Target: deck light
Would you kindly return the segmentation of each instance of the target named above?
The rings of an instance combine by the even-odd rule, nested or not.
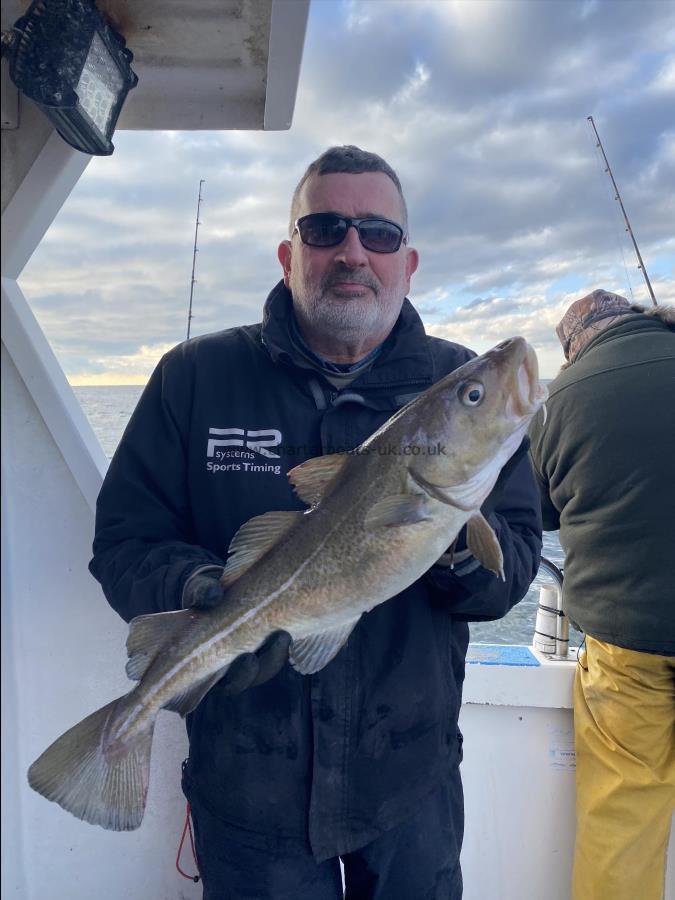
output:
[[[10,75],[18,89],[37,104],[54,125],[61,137],[75,149],[91,155],[110,155],[114,149],[111,138],[128,91],[137,85],[138,79],[130,65],[134,55],[126,48],[124,38],[113,30],[96,8],[93,0],[34,0],[25,15],[16,21],[11,32]],[[3,46],[7,43],[3,34]]]

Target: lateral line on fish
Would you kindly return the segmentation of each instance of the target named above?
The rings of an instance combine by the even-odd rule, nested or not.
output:
[[[166,686],[173,678],[188,667],[198,657],[208,652],[211,648],[254,617],[277,599],[279,595],[287,590],[302,573],[307,566],[311,564],[315,557],[322,552],[325,546],[331,539],[335,531],[341,528],[343,522],[349,518],[351,512],[347,510],[334,524],[314,550],[276,591],[269,595],[225,628],[219,631],[207,640],[195,646],[189,654],[174,665],[174,667],[157,680],[152,689],[146,694],[144,704],[136,706],[128,715],[116,730],[114,736],[117,738],[132,728],[138,715],[142,713],[145,707],[163,693]],[[209,672],[211,674],[228,664],[227,659]]]
[[[254,607],[239,617],[224,629],[219,631],[206,641],[198,644],[188,655],[178,662],[155,683],[154,688],[145,694],[146,702],[135,706],[115,731],[114,738],[120,738],[123,733],[131,728],[140,712],[162,692],[167,683],[190,664],[197,657],[208,651],[213,646],[228,636],[236,629],[243,625],[274,601],[282,593],[288,589],[332,537],[334,531],[341,526],[343,521],[348,518],[350,512],[346,513],[336,522],[316,548],[280,587]],[[224,662],[208,674],[213,674],[217,669],[225,666],[228,662]]]

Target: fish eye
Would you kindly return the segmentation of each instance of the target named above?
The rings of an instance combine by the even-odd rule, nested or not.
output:
[[[472,407],[478,406],[481,402],[484,396],[485,392],[484,386],[478,382],[466,382],[459,388],[459,396],[460,400],[465,406]]]

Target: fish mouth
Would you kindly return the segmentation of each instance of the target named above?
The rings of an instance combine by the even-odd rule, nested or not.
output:
[[[505,353],[510,359],[515,371],[507,406],[519,417],[532,417],[548,398],[548,391],[546,387],[539,379],[538,363],[535,351],[523,337],[516,337],[505,341],[496,348]]]
[[[519,368],[517,379],[520,405],[524,414],[535,413],[548,397],[548,391],[545,385],[539,380],[538,361],[534,349],[526,342],[525,347],[525,357]]]

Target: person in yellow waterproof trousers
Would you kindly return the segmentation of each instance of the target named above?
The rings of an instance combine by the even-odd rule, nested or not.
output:
[[[633,651],[588,637],[577,668],[574,692],[574,715],[577,768],[577,825],[574,876],[574,897],[583,900],[660,900],[663,896],[665,866],[656,862],[665,858],[675,801],[675,657]],[[603,860],[600,880],[597,862]]]
[[[586,649],[581,651],[575,681],[574,708],[576,752],[576,832],[572,900],[663,900],[667,849],[675,805],[675,485],[672,462],[675,457],[675,309],[661,306],[647,311],[610,292],[598,290],[572,303],[556,330],[567,358],[562,371],[549,386],[548,418],[537,417],[530,431],[531,457],[540,492],[544,530],[558,530],[565,555],[563,606],[573,624],[586,634]]]

